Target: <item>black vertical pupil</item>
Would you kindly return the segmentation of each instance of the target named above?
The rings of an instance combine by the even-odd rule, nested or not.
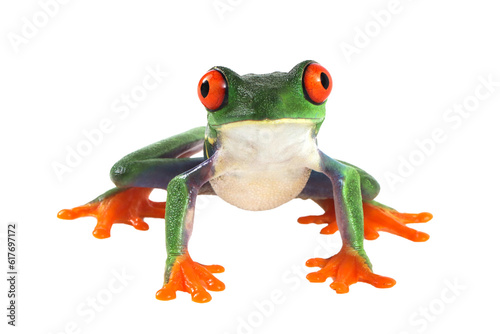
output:
[[[209,84],[208,80],[205,80],[202,84],[200,88],[201,95],[202,95],[204,99],[208,94],[209,92]]]
[[[325,90],[327,90],[329,86],[330,82],[328,77],[323,71],[320,76],[321,82],[322,85]]]

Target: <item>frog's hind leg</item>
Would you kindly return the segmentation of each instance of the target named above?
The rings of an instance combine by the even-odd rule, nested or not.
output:
[[[416,214],[410,213],[401,213],[393,209],[383,205],[375,201],[363,201],[364,225],[364,237],[368,240],[373,240],[379,237],[379,231],[389,232],[415,242],[422,242],[428,240],[429,235],[406,226],[406,224],[415,223],[425,223],[432,219],[432,214],[425,212]],[[302,224],[307,224],[311,223],[318,224],[328,224],[319,232],[322,234],[333,234],[338,230],[333,199],[326,199],[318,200],[313,200],[324,209],[325,213],[321,215],[300,217],[297,221]]]
[[[68,220],[85,217],[94,217],[98,220],[93,232],[94,237],[101,239],[110,237],[110,233],[112,225],[118,223],[123,223],[132,226],[138,230],[148,230],[149,226],[143,219],[147,217],[156,218],[164,218],[165,214],[165,202],[154,202],[148,199],[154,188],[130,187],[132,188],[114,188],[103,194],[94,200],[84,205],[76,207],[72,209],[64,209],[58,212],[58,218]]]
[[[332,184],[326,175],[315,171],[312,171],[309,179],[304,189],[298,197],[304,199],[312,199],[325,211],[323,215],[299,217],[298,222],[302,224],[328,224],[319,232],[322,234],[333,234],[338,231],[335,212],[334,202],[332,196],[333,191]],[[369,201],[376,197],[380,191],[380,187],[378,183],[373,177],[363,170],[350,164],[340,161],[344,165],[352,167],[356,170],[360,177],[360,185],[362,198],[364,202]],[[375,236],[370,229],[365,229],[365,236]]]
[[[423,223],[431,220],[432,216],[430,213],[424,212],[416,214],[402,213],[373,200],[376,196],[380,189],[376,180],[367,173],[357,167],[350,165],[356,169],[360,175],[360,179],[363,202],[364,224],[364,237],[368,240],[373,240],[379,237],[379,231],[383,231],[398,235],[407,239],[418,242],[426,241],[429,237],[429,235],[406,226],[406,224],[415,223]],[[305,199],[312,199],[325,210],[324,214],[316,216],[307,216],[299,218],[298,222],[302,224],[328,224],[321,231],[322,234],[334,234],[338,229],[336,219],[334,203],[331,194],[331,184],[324,175],[313,172],[305,188],[299,197]]]
[[[137,230],[148,230],[148,225],[142,219],[146,217],[165,218],[165,202],[154,202],[149,200],[149,196],[154,188],[166,189],[169,182],[176,176],[202,163],[205,158],[185,158],[202,149],[204,136],[204,128],[198,128],[156,143],[135,152],[125,157],[115,164],[111,170],[111,177],[116,186],[85,205],[69,209],[61,210],[57,216],[62,219],[73,219],[90,216],[97,218],[97,224],[93,232],[94,237],[102,239],[109,237],[112,225],[116,223],[123,223],[134,226]]]

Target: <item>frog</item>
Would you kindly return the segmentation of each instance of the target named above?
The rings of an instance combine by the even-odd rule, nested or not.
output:
[[[193,229],[195,206],[198,195],[214,195],[226,202],[244,210],[259,211],[274,209],[295,199],[312,200],[325,212],[320,215],[311,215],[298,218],[300,224],[327,224],[321,229],[320,234],[340,234],[342,245],[338,253],[327,258],[311,258],[304,265],[319,268],[305,276],[309,281],[319,283],[332,279],[330,286],[337,294],[347,293],[351,284],[365,282],[377,288],[390,288],[397,282],[392,278],[375,274],[364,247],[364,241],[377,239],[380,231],[391,233],[415,242],[423,242],[429,238],[429,234],[410,228],[407,224],[428,222],[433,216],[429,213],[402,213],[375,200],[381,186],[370,174],[352,164],[330,157],[318,148],[318,133],[326,115],[326,103],[332,90],[332,78],[327,69],[315,61],[307,60],[299,63],[288,72],[240,75],[225,66],[214,66],[199,79],[197,90],[198,96],[207,113],[207,124],[165,139],[126,155],[111,168],[110,177],[115,186],[88,203],[74,208],[61,210],[57,217],[70,220],[82,217],[94,217],[98,219],[92,235],[100,239],[108,238],[113,224],[125,223],[139,230],[149,230],[144,218],[160,218],[165,220],[166,242],[166,260],[162,286],[156,293],[157,300],[173,300],[178,292],[188,292],[193,302],[204,303],[212,299],[210,292],[225,290],[225,285],[215,275],[224,271],[221,265],[206,265],[193,261],[187,248]],[[150,194],[155,189],[166,189],[166,202],[150,201]]]

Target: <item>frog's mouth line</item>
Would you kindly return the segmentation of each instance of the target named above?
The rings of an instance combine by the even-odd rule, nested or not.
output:
[[[228,129],[236,126],[247,125],[257,125],[259,124],[268,125],[277,124],[275,125],[284,124],[295,124],[314,125],[323,121],[323,118],[290,118],[268,119],[259,120],[241,120],[218,125],[209,125],[211,127],[218,130],[222,128]]]

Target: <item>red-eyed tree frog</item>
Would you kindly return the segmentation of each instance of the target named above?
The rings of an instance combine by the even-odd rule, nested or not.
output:
[[[156,295],[158,300],[169,300],[176,297],[176,290],[190,293],[194,302],[206,302],[212,300],[208,291],[221,291],[226,286],[212,274],[222,272],[224,268],[218,265],[203,265],[193,261],[188,253],[188,244],[193,228],[195,202],[198,195],[216,195],[227,202],[244,210],[267,210],[275,208],[296,198],[312,200],[325,210],[324,215],[300,217],[298,223],[328,224],[320,232],[324,234],[340,233],[343,245],[339,253],[329,258],[312,258],[305,263],[310,267],[320,267],[319,271],[307,274],[307,279],[312,282],[323,282],[330,277],[334,280],[329,286],[338,293],[347,293],[351,284],[361,281],[379,288],[390,288],[396,280],[373,273],[372,266],[363,246],[364,238],[371,240],[379,236],[378,231],[390,232],[413,241],[425,241],[430,236],[410,228],[405,224],[429,221],[433,217],[430,213],[404,214],[374,201],[380,188],[376,180],[360,168],[328,156],[317,147],[317,134],[325,118],[325,103],[332,89],[332,78],[324,67],[313,61],[303,61],[287,73],[254,74],[240,75],[226,67],[215,66],[200,79],[198,86],[198,97],[207,111],[207,126],[194,129],[158,142],[125,156],[112,167],[110,174],[115,187],[85,205],[59,212],[58,217],[64,219],[92,216],[98,219],[93,235],[98,238],[107,238],[114,223],[126,223],[140,230],[147,230],[148,226],[142,219],[146,217],[165,218],[167,258],[163,285]],[[149,195],[154,188],[167,189],[167,199],[164,203],[149,201]],[[190,157],[203,150],[204,157]]]

